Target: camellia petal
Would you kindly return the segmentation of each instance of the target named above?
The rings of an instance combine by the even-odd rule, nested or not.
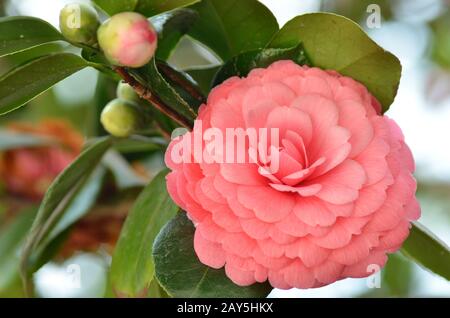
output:
[[[252,70],[246,78],[233,77],[213,89],[206,104],[201,106],[198,119],[193,128],[205,134],[211,127],[225,136],[230,128],[247,132],[240,147],[225,138],[223,144],[243,153],[251,162],[208,161],[179,163],[166,153],[166,163],[173,170],[167,177],[168,191],[176,203],[185,210],[196,226],[195,250],[201,262],[213,268],[225,267],[225,273],[234,283],[243,286],[268,280],[273,287],[282,289],[320,287],[348,277],[366,277],[381,269],[387,260],[387,254],[397,251],[409,234],[410,222],[420,217],[420,206],[415,196],[416,182],[412,175],[415,167],[413,158],[400,129],[393,121],[381,114],[380,104],[363,85],[334,71],[329,71],[298,65],[291,61],[278,61],[266,68]],[[194,133],[188,133],[170,143],[168,152],[185,140],[189,140]],[[257,133],[250,135],[249,130],[256,129]],[[273,137],[268,131],[279,132]]]

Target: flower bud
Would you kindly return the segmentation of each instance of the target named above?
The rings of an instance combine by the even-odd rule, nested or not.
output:
[[[93,7],[85,4],[73,3],[65,6],[60,13],[60,29],[65,38],[73,42],[89,45],[94,45],[97,41],[97,30],[100,25],[98,14]]]
[[[132,12],[124,12],[113,16],[102,24],[97,33],[100,46],[108,60],[115,65],[131,67],[136,68],[141,67],[148,63],[154,55],[157,47],[157,33],[149,21],[145,17],[140,14]]]
[[[127,137],[134,133],[142,127],[142,117],[139,111],[137,106],[133,103],[119,99],[116,99],[107,104],[107,105],[103,110],[101,116],[101,122],[105,130],[115,137]]]
[[[128,84],[124,82],[120,82],[118,85],[117,90],[117,97],[120,99],[131,102],[138,103],[140,102],[140,98],[139,96],[133,88]]]

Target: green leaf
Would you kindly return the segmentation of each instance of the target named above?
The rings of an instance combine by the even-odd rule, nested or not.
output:
[[[165,178],[169,170],[164,170],[154,178],[152,182],[146,187],[140,195],[126,220],[116,247],[112,261],[111,270],[111,281],[113,289],[118,296],[127,297],[146,296],[154,275],[154,266],[152,254],[152,248],[153,242],[160,230],[176,213],[179,209],[173,202],[167,192]]]
[[[0,227],[0,297],[26,297],[19,270],[20,266],[20,253],[26,240],[28,234],[38,210],[37,207],[30,206],[16,212],[13,220],[4,224]],[[36,270],[53,258],[61,245],[67,238],[68,231],[66,230],[53,239],[51,243],[39,257],[35,261],[32,265],[32,271]]]
[[[20,252],[38,210],[37,207],[28,207],[17,212],[13,220],[0,226],[0,297],[27,297],[24,292],[19,270],[20,258]],[[33,265],[34,270],[38,268],[49,261],[57,251],[57,249],[66,237],[66,232],[57,237],[45,251],[36,261]]]
[[[135,11],[140,13],[148,17],[152,16],[168,11],[181,7],[187,6],[194,3],[200,0],[119,0],[93,0],[94,3],[106,13],[111,16],[120,12]]]
[[[201,89],[193,79],[186,73],[182,71],[177,70],[171,67],[168,63],[161,61],[157,61],[157,66],[160,73],[166,80],[169,84],[181,97],[184,100],[196,111],[197,111],[200,105],[206,102],[206,98]]]
[[[180,125],[180,124],[176,122],[165,114],[163,113],[159,110],[154,107],[150,106],[149,109],[155,122],[158,129],[162,131],[165,134],[169,136],[173,130],[181,126]]]
[[[40,19],[32,17],[24,17],[16,16],[14,17],[6,17],[0,18],[0,57],[20,52],[51,42],[62,40],[65,40],[60,33],[50,24]]]
[[[51,185],[46,193],[33,226],[35,228],[40,224],[47,221],[61,203],[80,181],[88,176],[96,167],[100,162],[104,155],[111,145],[111,138],[102,138],[81,153],[79,157],[58,176]]]
[[[139,0],[119,0],[121,1],[115,0],[92,0],[95,5],[96,5],[106,13],[111,16],[113,15],[121,12],[134,11],[135,8]]]
[[[148,298],[170,298],[170,297],[159,284],[157,280],[155,279],[153,279],[148,290],[147,297]]]
[[[76,55],[68,53],[59,53],[38,58],[14,69],[0,77],[0,115],[10,112],[20,107],[47,90],[60,81],[88,66],[86,61]]]
[[[51,145],[55,141],[51,138],[23,133],[9,131],[0,129],[0,151],[4,151],[17,148],[46,146]]]
[[[168,11],[181,7],[184,7],[197,2],[200,0],[138,0],[138,4],[136,6],[136,11],[148,17],[149,17]]]
[[[450,281],[450,252],[449,248],[445,243],[441,241],[425,228],[425,227],[418,223],[414,223],[409,236],[403,245],[401,250],[402,254],[411,259],[418,264],[436,274],[441,276]]]
[[[385,266],[382,271],[382,290],[384,287],[384,294],[394,297],[408,297],[411,292],[415,289],[414,272],[413,263],[404,257],[400,253],[396,253],[389,256],[389,260]]]
[[[106,172],[104,167],[98,166],[81,184],[76,186],[78,189],[72,198],[70,198],[69,202],[62,212],[59,213],[57,220],[48,233],[43,239],[42,243],[40,243],[41,249],[45,248],[58,236],[77,221],[83,217],[93,207],[102,188],[103,182],[103,178]]]
[[[19,275],[15,275],[8,285],[3,288],[4,289],[0,288],[0,298],[25,298],[26,296],[23,290],[23,285]]]
[[[148,154],[152,152],[152,151],[165,149],[167,146],[167,142],[164,138],[160,137],[148,137],[142,136],[134,135],[126,139],[122,139],[115,141],[114,148],[121,153],[128,154],[139,153],[143,152]]]
[[[84,59],[90,62],[102,65],[108,66],[111,64],[110,63],[106,58],[102,51],[88,47],[84,47],[82,50],[81,55]]]
[[[155,60],[153,58],[150,63],[139,69],[129,69],[129,72],[143,85],[147,87],[159,97],[164,103],[190,121],[193,122],[196,117],[196,114],[194,110],[180,95],[166,80],[161,74],[157,68]]]
[[[348,76],[362,83],[376,97],[383,107],[383,111],[387,111],[396,96],[401,74],[401,64],[395,56],[379,47],[356,23],[344,17],[329,13],[312,13],[296,17],[287,23],[274,37],[268,46],[272,48],[288,48],[302,44],[313,66],[334,70],[343,75]]]
[[[435,20],[431,24],[431,28],[433,33],[432,50],[432,59],[440,66],[449,70],[450,66],[450,12],[448,9],[447,12]]]
[[[233,58],[223,65],[215,77],[213,86],[216,86],[220,84],[230,77],[235,76],[244,77],[248,75],[253,68],[265,68],[274,62],[280,60],[291,60],[300,65],[310,65],[310,63],[301,44],[291,48],[282,49],[274,48],[269,48],[251,51],[243,53]]]
[[[167,60],[183,35],[187,33],[194,23],[198,18],[198,13],[193,10],[182,8],[154,16],[150,20],[158,33],[158,46],[156,56],[158,59]]]
[[[105,74],[99,72],[97,79],[94,96],[90,106],[88,108],[88,112],[83,126],[87,136],[90,137],[106,135],[107,133],[104,129],[99,119],[102,111],[107,104],[112,100],[116,98],[117,94],[117,81]],[[119,74],[113,72],[117,75]]]
[[[208,95],[211,89],[213,81],[218,71],[221,67],[219,66],[211,66],[209,67],[201,67],[189,69],[185,70],[186,73],[194,79],[199,86],[202,91],[204,95]]]
[[[256,0],[203,0],[203,1],[190,7],[198,12],[200,17],[189,33],[194,38],[200,41],[211,49],[224,61],[225,61],[243,52],[265,47],[266,45],[278,30],[278,24],[275,17],[268,8]]]
[[[153,248],[153,253],[155,264],[155,271],[158,281],[170,296],[183,298],[216,297],[251,298],[249,297],[261,298],[266,297],[273,288],[268,284],[256,284],[246,287],[240,287],[227,278],[223,269],[218,270],[210,268],[200,263],[194,251],[193,242],[195,228],[192,223],[187,217],[185,213],[179,213],[162,229],[155,242]]]
[[[2,226],[0,230],[0,293],[4,293],[9,286],[16,280],[19,275],[18,270],[19,259],[18,257],[19,251],[26,236],[31,226],[37,211],[37,208],[30,208],[23,210],[17,211],[17,217],[12,222]]]
[[[138,187],[142,187],[146,184],[145,179],[137,175],[125,158],[116,151],[111,150],[104,156],[103,163],[104,165],[109,168],[113,175],[118,189],[123,190],[129,188]]]
[[[116,81],[120,81],[121,77],[112,69],[110,63],[102,52],[97,49],[85,46],[81,52],[81,57],[87,61],[90,62],[89,65],[97,70],[102,73],[106,75],[111,79]]]
[[[103,156],[111,145],[111,139],[107,138],[103,138],[98,141],[87,149],[69,166],[57,177],[49,188],[42,202],[28,237],[22,254],[21,267],[22,275],[26,281],[30,270],[33,264],[53,238],[54,238],[86,213],[94,203],[97,195],[100,191],[102,178],[99,172],[94,173]]]

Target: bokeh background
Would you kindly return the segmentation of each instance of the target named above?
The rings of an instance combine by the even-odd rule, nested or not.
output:
[[[281,26],[290,19],[299,14],[321,11],[333,12],[346,16],[359,23],[377,43],[397,56],[403,65],[403,73],[397,98],[387,114],[398,122],[416,159],[419,184],[418,194],[423,212],[420,221],[448,245],[450,245],[450,134],[450,0],[442,0],[261,0],[273,11]],[[103,203],[95,205],[95,215],[79,222],[75,227],[77,232],[52,261],[40,269],[34,276],[37,297],[102,297],[108,289],[107,274],[111,251],[123,220],[135,196],[133,189],[122,191],[115,189],[105,193]],[[98,123],[98,114],[104,104],[114,97],[115,85],[92,69],[86,69],[65,80],[18,111],[0,118],[0,159],[2,145],[9,142],[9,135],[1,133],[13,122],[24,122],[36,125],[46,119],[61,119],[86,138],[104,133]],[[366,279],[347,279],[319,289],[307,290],[273,291],[271,297],[426,297],[431,296],[450,297],[450,283],[410,262],[400,254],[394,254],[382,272],[380,288],[369,288]],[[7,297],[21,296],[20,281],[6,276],[7,260],[2,259],[2,237],[9,231],[19,210],[33,204],[33,200],[9,193],[3,185],[5,180],[0,179],[0,296]],[[27,15],[39,17],[57,26],[59,10],[72,0],[0,0],[0,16],[17,15]],[[171,59],[171,63],[180,68],[219,63],[217,59],[204,48],[184,37]],[[138,157],[128,156],[127,160],[133,163],[134,171],[142,180],[151,178],[162,166],[161,153],[149,151],[147,155]],[[15,64],[46,53],[49,49],[48,45],[11,57],[0,59],[0,75],[6,72]],[[372,27],[366,22],[373,12],[367,10],[370,4],[376,4],[380,7],[381,21],[380,27]],[[74,263],[80,270],[81,285],[77,286],[66,283]],[[65,50],[64,45],[56,43],[50,45]],[[21,166],[25,174],[32,167]]]

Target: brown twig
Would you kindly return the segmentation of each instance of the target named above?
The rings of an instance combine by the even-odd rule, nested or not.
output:
[[[206,100],[203,94],[187,79],[174,72],[172,68],[167,65],[163,63],[158,63],[158,68],[172,81],[176,83],[182,87],[186,92],[199,101],[199,102],[204,103]]]
[[[131,86],[142,99],[146,100],[152,104],[152,105],[171,118],[184,127],[192,130],[192,123],[187,119],[176,112],[166,105],[156,96],[149,90],[136,80],[125,68],[121,67],[116,67],[115,70],[122,78],[123,80]]]

